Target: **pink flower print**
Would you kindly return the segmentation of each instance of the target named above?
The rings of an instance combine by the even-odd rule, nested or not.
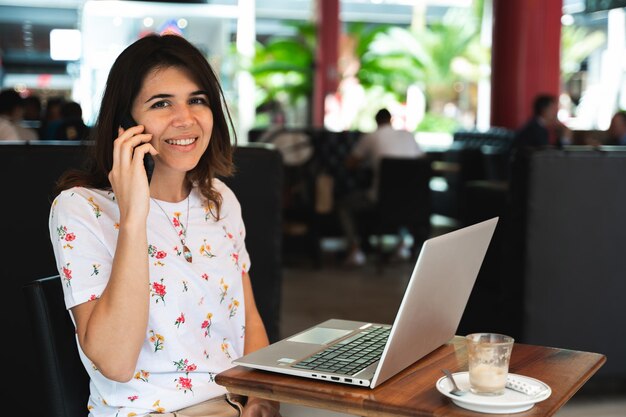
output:
[[[229,344],[227,340],[227,338],[223,338],[223,340],[220,347],[221,347],[222,352],[224,353],[229,360],[232,359],[232,358],[228,350],[229,350]]]
[[[226,227],[223,227],[224,233],[225,233],[225,237],[226,237],[231,240],[233,239],[233,234],[229,232],[228,231]]]
[[[176,365],[177,371],[181,372],[185,372],[188,375],[189,372],[194,372],[197,368],[198,367],[194,364],[190,364],[188,360],[189,359],[182,359],[177,362],[175,360],[174,364]]]
[[[150,334],[149,341],[153,344],[155,353],[160,350],[164,349],[164,337],[161,335],[156,333],[152,330],[150,330]]]
[[[181,324],[185,323],[185,318],[184,313],[181,312],[180,316],[176,319],[175,324],[176,327],[179,328]]]
[[[231,302],[228,307],[229,313],[229,319],[235,316],[240,303],[239,302],[239,301],[233,298]]]
[[[133,402],[139,398],[137,395],[135,395],[127,397],[129,401],[130,400],[132,402]]]
[[[72,271],[73,270],[69,269],[70,263],[66,263],[66,265],[62,267],[62,272],[63,278],[65,282],[67,287],[71,286],[72,275]]]
[[[175,228],[181,228],[178,232],[179,237],[185,235],[186,233],[186,226],[181,223],[180,220],[181,213],[179,212],[175,212],[173,217],[172,222]]]
[[[144,370],[137,371],[133,378],[137,380],[140,380],[144,382],[148,382],[150,374],[149,372]]]
[[[89,297],[89,301],[92,301],[98,299],[98,297],[94,294],[93,294]]]
[[[220,283],[220,304],[223,302],[227,294],[229,285],[225,283],[223,278],[221,278]]]
[[[164,263],[159,260],[162,259],[166,257],[167,253],[164,251],[160,250],[155,246],[151,244],[149,244],[148,249],[148,253],[151,258],[154,258],[158,260],[153,264],[156,266],[164,266]]]
[[[182,390],[185,394],[188,390],[189,391],[193,393],[192,386],[192,381],[190,378],[184,377],[178,377],[180,378],[176,379],[177,383],[176,385],[177,389]]]
[[[164,304],[164,300],[166,293],[166,288],[163,284],[164,279],[162,277],[159,284],[158,282],[152,282],[151,296],[156,298],[156,303],[160,302],[161,300]]]
[[[210,333],[210,329],[212,324],[212,318],[213,314],[209,312],[206,317],[206,320],[203,321],[200,328],[204,330],[204,336],[207,337],[211,337]]]
[[[235,265],[239,268],[238,261],[239,263],[239,254],[235,252],[234,252],[232,253],[231,254],[231,259]]]
[[[201,278],[205,280],[206,281],[208,281],[209,277],[208,274],[204,273],[201,276]]]
[[[75,241],[76,237],[74,233],[68,232],[68,230],[66,226],[60,226],[56,229],[57,231],[58,239],[67,242],[63,246],[64,249],[73,249],[73,247],[69,242]]]

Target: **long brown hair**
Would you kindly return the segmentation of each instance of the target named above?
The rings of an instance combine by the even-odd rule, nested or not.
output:
[[[145,78],[152,70],[173,67],[184,69],[203,90],[208,93],[209,104],[213,114],[213,129],[208,147],[195,168],[187,172],[186,179],[188,183],[197,185],[202,195],[215,205],[216,209],[215,215],[218,219],[222,196],[212,187],[212,179],[218,176],[231,176],[234,170],[232,157],[236,139],[231,115],[226,105],[223,91],[213,70],[203,55],[196,47],[180,36],[150,34],[138,40],[126,48],[118,57],[110,70],[103,96],[98,117],[90,137],[93,143],[89,152],[85,169],[67,171],[57,182],[57,192],[77,186],[110,190],[111,186],[108,176],[113,164],[113,141],[118,135],[118,129],[125,115],[129,114],[134,100],[138,94]],[[233,133],[233,139],[231,144],[231,129]]]

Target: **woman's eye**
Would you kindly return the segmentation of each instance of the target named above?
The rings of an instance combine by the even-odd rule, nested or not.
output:
[[[165,101],[157,101],[159,102],[155,102],[151,107],[152,108],[163,108],[169,106],[169,103]]]
[[[203,97],[195,97],[190,99],[190,104],[198,104],[207,105],[208,103],[207,99]]]

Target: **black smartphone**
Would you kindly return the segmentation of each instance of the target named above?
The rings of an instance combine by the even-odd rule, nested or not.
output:
[[[120,123],[121,127],[125,130],[126,130],[137,125],[137,124],[130,114],[126,114],[122,119]]]
[[[150,182],[154,167],[154,162],[152,157],[149,153],[144,155],[144,165],[147,175],[149,181]],[[126,114],[122,119],[120,123],[121,127],[126,130],[132,127],[137,125],[137,124],[130,114]]]

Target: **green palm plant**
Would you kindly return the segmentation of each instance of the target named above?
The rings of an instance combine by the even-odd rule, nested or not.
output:
[[[411,84],[425,80],[425,69],[429,62],[429,56],[410,31],[403,28],[386,26],[367,27],[362,25],[350,25],[348,33],[357,40],[355,51],[355,55],[359,58],[360,64],[356,77],[365,90],[380,89],[393,95],[396,99],[401,101],[406,98],[406,91]]]
[[[458,94],[455,83],[459,82],[476,82],[481,76],[480,65],[489,62],[489,51],[480,45],[479,36],[481,7],[473,9],[450,9],[440,22],[436,22],[424,27],[413,27],[409,28],[382,26],[368,28],[363,25],[354,25],[349,28],[349,34],[357,39],[357,46],[355,52],[360,61],[360,68],[356,75],[361,85],[367,90],[382,90],[386,93],[391,94],[400,102],[405,101],[408,87],[414,84],[420,85],[426,96],[428,108],[440,113],[443,104],[455,100]],[[455,124],[444,123],[449,131]],[[477,2],[480,7],[483,2]]]
[[[283,105],[293,104],[305,99],[309,99],[312,94],[313,70],[315,43],[315,28],[313,24],[306,22],[300,23],[286,23],[295,29],[296,35],[292,37],[272,37],[265,44],[257,43],[254,56],[251,63],[246,68],[252,75],[257,87],[256,102],[257,107],[272,102],[277,102]]]
[[[429,107],[436,107],[434,103],[443,103],[453,101],[457,95],[454,83],[459,82],[477,82],[480,75],[479,65],[488,59],[488,53],[479,45],[479,26],[469,10],[461,9],[450,9],[441,21],[430,25],[423,31],[413,31],[415,38],[422,41],[430,59],[426,67],[425,90]]]

